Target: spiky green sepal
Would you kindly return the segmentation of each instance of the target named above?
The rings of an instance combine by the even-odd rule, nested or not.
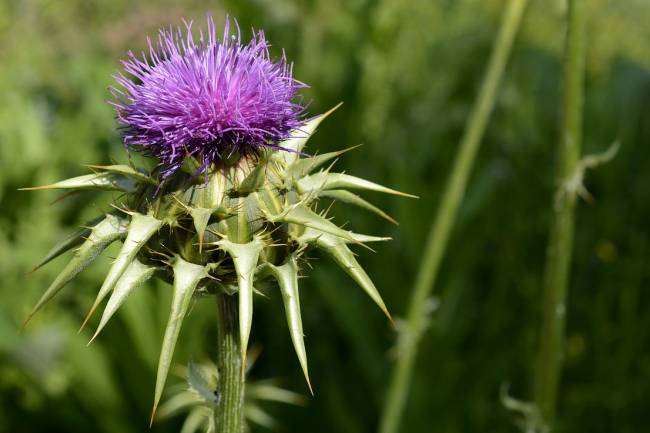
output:
[[[281,146],[289,151],[264,151],[253,157],[235,158],[212,168],[207,176],[195,177],[198,162],[188,157],[182,171],[160,184],[155,180],[159,174],[125,165],[91,166],[95,173],[32,189],[113,190],[121,193],[113,206],[117,209],[53,248],[39,266],[77,246],[73,258],[34,308],[30,317],[96,258],[113,241],[121,239],[123,244],[104,281],[86,319],[109,297],[94,338],[132,291],[154,274],[173,285],[173,299],[158,368],[154,409],[160,400],[181,326],[193,296],[220,293],[237,294],[239,301],[239,326],[243,375],[247,348],[252,326],[254,293],[270,281],[277,282],[283,299],[291,338],[301,367],[310,388],[300,309],[298,284],[299,264],[305,257],[305,251],[313,248],[322,249],[334,259],[390,318],[388,311],[374,284],[359,264],[349,246],[389,239],[354,233],[338,226],[319,210],[319,201],[326,199],[357,205],[392,221],[387,214],[349,190],[365,190],[401,195],[407,195],[371,182],[345,174],[331,172],[331,167],[324,167],[345,151],[305,157],[303,150],[308,139],[329,112],[309,121]]]

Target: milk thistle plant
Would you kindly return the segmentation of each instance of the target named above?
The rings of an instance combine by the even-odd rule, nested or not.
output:
[[[137,56],[130,51],[111,91],[123,142],[127,150],[140,153],[155,162],[150,169],[128,165],[90,166],[93,173],[30,189],[106,190],[119,192],[109,210],[52,249],[37,267],[72,249],[75,254],[30,312],[28,320],[114,242],[123,243],[85,320],[108,298],[92,342],[126,299],[138,286],[154,276],[172,284],[172,301],[158,365],[152,419],[161,398],[181,326],[193,298],[207,296],[215,297],[218,328],[218,354],[214,417],[214,432],[242,432],[246,357],[253,316],[253,296],[260,290],[278,287],[283,299],[290,336],[308,386],[311,391],[300,311],[298,277],[307,260],[306,252],[316,247],[329,255],[370,297],[389,318],[389,313],[375,286],[356,259],[349,246],[389,239],[359,234],[336,226],[319,208],[321,200],[326,199],[358,205],[390,220],[388,215],[349,190],[366,190],[407,195],[354,176],[331,171],[333,161],[345,151],[309,155],[305,149],[306,142],[327,114],[307,118],[297,91],[306,86],[293,78],[292,66],[284,57],[273,59],[263,32],[254,32],[251,41],[243,43],[239,29],[232,33],[227,19],[221,39],[212,18],[207,19],[207,31],[195,35],[188,23],[185,28],[161,30],[156,41],[149,40],[148,54]]]

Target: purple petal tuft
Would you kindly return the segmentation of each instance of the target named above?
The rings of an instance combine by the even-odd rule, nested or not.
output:
[[[155,44],[149,39],[149,56],[142,53],[140,59],[129,51],[128,59],[122,62],[125,74],[120,72],[114,77],[121,88],[110,88],[115,100],[110,102],[116,109],[124,144],[129,148],[158,158],[162,169],[162,177],[166,178],[180,168],[185,158],[190,155],[202,162],[202,172],[237,151],[241,155],[253,153],[264,147],[278,148],[278,143],[303,123],[304,107],[296,101],[297,91],[306,86],[293,78],[292,67],[283,56],[277,60],[271,59],[263,31],[255,32],[248,44],[242,44],[239,26],[235,35],[231,35],[229,21],[226,21],[222,39],[217,38],[214,20],[209,16],[207,34],[200,32],[199,40],[195,43],[190,22],[185,29],[161,29]]]

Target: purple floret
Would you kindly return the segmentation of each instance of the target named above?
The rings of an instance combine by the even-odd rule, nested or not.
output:
[[[283,56],[277,60],[271,59],[263,31],[254,32],[249,44],[242,44],[238,25],[236,35],[230,35],[227,19],[222,40],[217,39],[215,24],[212,18],[208,18],[207,41],[201,31],[198,42],[194,42],[190,23],[183,32],[181,28],[160,30],[156,45],[149,39],[149,57],[142,53],[140,59],[129,51],[128,59],[122,62],[126,75],[119,73],[115,78],[122,89],[111,88],[115,100],[110,103],[115,106],[124,144],[129,148],[158,158],[162,169],[162,177],[166,178],[179,169],[189,154],[202,162],[201,173],[236,152],[242,155],[253,154],[263,147],[281,148],[278,143],[289,136],[291,131],[301,126],[305,108],[297,101],[297,90],[306,86],[293,78],[292,67]]]

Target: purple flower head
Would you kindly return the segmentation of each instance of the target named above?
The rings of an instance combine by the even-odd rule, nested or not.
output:
[[[213,18],[207,17],[207,36],[202,31],[195,43],[190,22],[185,29],[160,29],[156,45],[149,39],[149,57],[143,53],[139,59],[130,51],[127,60],[121,62],[128,77],[121,73],[114,77],[122,88],[110,88],[116,100],[109,102],[115,106],[124,144],[129,148],[158,158],[164,179],[179,169],[189,154],[202,162],[201,172],[237,152],[241,155],[252,154],[265,147],[282,149],[278,143],[302,124],[304,109],[296,99],[297,90],[306,86],[292,77],[292,65],[288,64],[284,56],[277,60],[270,58],[269,47],[263,32],[254,32],[251,41],[243,45],[238,24],[236,35],[230,35],[228,19],[226,21],[222,39],[218,39]]]

